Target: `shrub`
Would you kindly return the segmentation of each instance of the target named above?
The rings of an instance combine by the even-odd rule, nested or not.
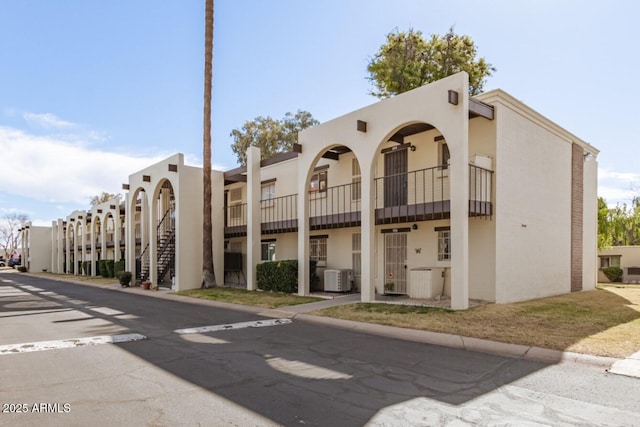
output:
[[[73,261],[70,261],[69,264],[69,272],[70,274],[74,274],[74,265]]]
[[[132,273],[128,271],[120,271],[117,273],[117,277],[121,286],[125,287],[129,287],[132,277]]]
[[[125,271],[125,260],[120,260],[116,262],[114,262],[114,277],[118,278],[117,277],[119,276],[117,276],[119,272]]]
[[[269,291],[292,293],[296,293],[298,288],[297,283],[297,260],[283,260],[279,261],[265,262],[257,265],[257,287],[262,290]]]
[[[18,266],[17,269],[20,272],[27,272],[27,268],[24,266]]]
[[[114,261],[112,260],[104,260],[104,265],[106,270],[106,274],[108,274],[104,277],[115,277],[114,272]],[[123,266],[123,271],[124,269],[124,264]]]
[[[257,265],[257,287],[262,290],[269,291],[289,293],[294,293],[298,292],[298,264],[297,260],[283,260],[279,261],[265,262]],[[314,289],[319,280],[316,272],[317,261],[310,261],[310,281],[311,289]]]
[[[606,267],[608,268],[603,268],[602,270],[606,277],[612,282],[622,282],[623,272],[623,270],[619,267]]]
[[[108,274],[105,263],[106,260],[101,260],[103,259],[99,260],[98,259],[97,265],[98,269],[97,271],[98,275],[102,276],[103,277],[108,277]]]
[[[88,261],[83,261],[81,265],[82,270],[83,274],[88,276],[91,275],[91,263]]]

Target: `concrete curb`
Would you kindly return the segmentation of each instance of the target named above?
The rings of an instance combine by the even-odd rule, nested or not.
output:
[[[376,335],[422,343],[503,356],[547,363],[556,363],[567,362],[584,364],[603,369],[607,369],[621,359],[582,354],[522,345],[505,343],[481,339],[421,330],[407,329],[398,327],[366,323],[305,314],[296,314],[295,319]]]

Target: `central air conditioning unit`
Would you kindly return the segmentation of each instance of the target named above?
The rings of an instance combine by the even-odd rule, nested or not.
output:
[[[330,270],[328,269],[324,271],[324,290],[330,292],[347,292],[351,291],[352,283],[354,279],[353,270]]]

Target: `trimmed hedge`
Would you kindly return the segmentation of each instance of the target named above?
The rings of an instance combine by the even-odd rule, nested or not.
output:
[[[102,259],[97,261],[97,271],[98,275],[104,277],[108,277],[108,273],[106,269],[105,260]]]
[[[81,270],[84,275],[90,276],[91,274],[91,263],[88,261],[83,261],[81,265],[82,270]]]
[[[623,274],[623,270],[619,267],[617,267],[613,266],[615,267],[611,267],[603,268],[602,270],[606,277],[612,282],[622,282]]]
[[[113,267],[113,273],[114,273],[113,277],[118,277],[117,274],[122,271],[125,271],[125,260],[120,260],[116,262],[114,262]]]
[[[110,278],[115,277],[114,272],[114,260],[103,259],[98,261],[98,274],[103,277],[106,278]]]
[[[277,261],[265,262],[257,265],[257,285],[258,289],[268,291],[290,293],[294,293],[298,292],[298,260],[283,260]],[[318,279],[316,272],[316,261],[310,261],[310,275],[311,289],[313,289],[317,283]]]
[[[114,270],[114,260],[104,260],[104,264],[106,268],[107,272],[107,277],[111,277],[109,278],[115,277]]]

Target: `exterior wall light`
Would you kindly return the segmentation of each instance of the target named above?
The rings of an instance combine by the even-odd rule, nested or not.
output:
[[[453,105],[458,105],[458,92],[453,90],[449,90],[448,93],[448,102]]]

